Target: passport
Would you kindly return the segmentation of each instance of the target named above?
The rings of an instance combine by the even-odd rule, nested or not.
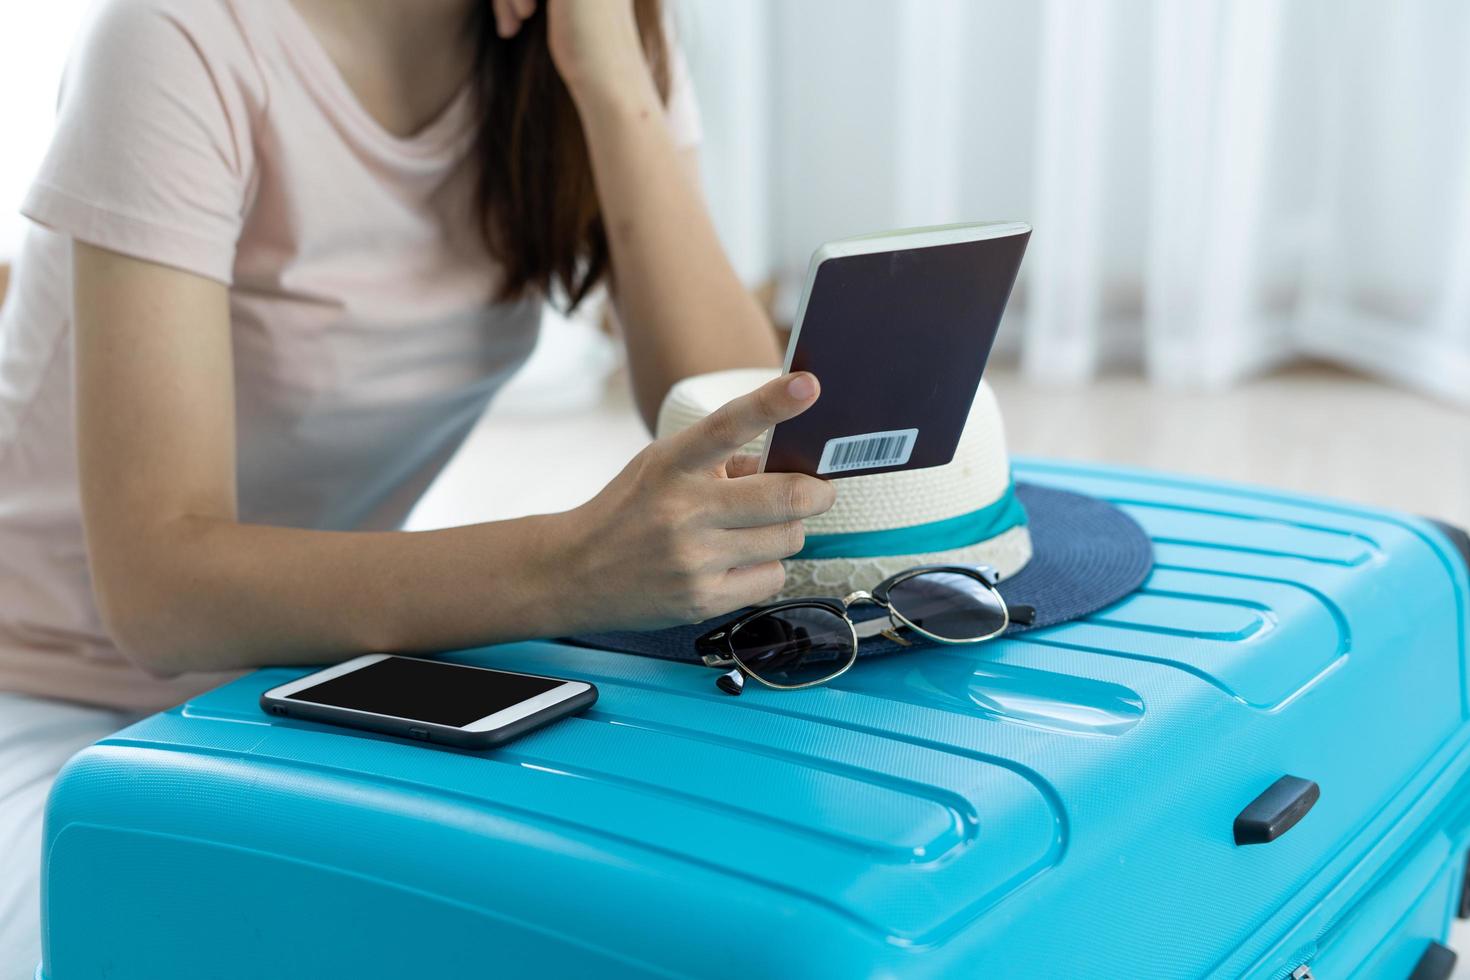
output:
[[[826,243],[813,254],[787,352],[786,371],[811,371],[821,383],[821,397],[806,413],[774,426],[767,441],[761,469],[770,472],[797,472],[829,478],[938,466],[952,461],[1032,231],[1022,222],[938,226],[882,233]]]

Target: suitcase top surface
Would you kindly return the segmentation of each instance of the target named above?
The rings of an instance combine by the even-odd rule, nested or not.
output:
[[[1354,506],[1139,472],[1032,461],[1017,463],[1017,478],[1100,495],[1127,509],[1152,535],[1158,565],[1138,594],[1077,622],[971,647],[932,647],[865,661],[826,687],[785,693],[749,686],[739,699],[715,691],[714,670],[533,641],[448,655],[450,660],[592,680],[601,692],[594,709],[488,753],[459,752],[269,717],[256,706],[259,693],[305,671],[262,670],[120,732],[79,756],[59,781],[47,827],[53,841],[73,821],[177,835],[367,875],[390,886],[512,916],[649,971],[690,972],[715,949],[733,967],[845,977],[896,968],[941,975],[959,962],[1054,972],[1107,960],[1132,976],[1240,973],[1258,962],[1454,763],[1466,734],[1466,568],[1428,523]],[[1322,798],[1293,830],[1266,846],[1236,847],[1234,816],[1283,774],[1316,781]],[[49,889],[78,889],[92,855],[78,842],[74,861],[58,848],[48,871]]]

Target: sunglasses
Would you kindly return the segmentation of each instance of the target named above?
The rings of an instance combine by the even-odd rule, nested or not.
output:
[[[930,565],[914,567],[885,579],[871,591],[856,591],[843,598],[809,597],[795,598],[759,607],[699,637],[694,643],[706,666],[729,669],[716,683],[725,694],[740,695],[747,676],[769,687],[788,691],[826,683],[845,673],[855,663],[860,640],[878,634],[906,646],[912,645],[902,634],[907,630],[934,641],[949,644],[978,643],[1001,635],[1011,623],[1031,623],[1036,613],[1030,605],[1009,607],[997,589],[999,574],[988,566]],[[884,608],[888,614],[855,623],[847,610],[856,603],[872,603]]]

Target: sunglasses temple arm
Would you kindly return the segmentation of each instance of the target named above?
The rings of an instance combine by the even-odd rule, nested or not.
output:
[[[716,680],[717,687],[726,694],[733,696],[739,696],[743,691],[745,676],[738,667],[731,669]]]
[[[1007,610],[1010,621],[1022,625],[1030,625],[1035,622],[1036,610],[1034,606],[1028,605],[1008,605]]]

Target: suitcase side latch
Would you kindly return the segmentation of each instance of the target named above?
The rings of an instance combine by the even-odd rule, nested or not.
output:
[[[1280,778],[1241,811],[1235,818],[1233,829],[1235,844],[1240,845],[1261,844],[1273,841],[1296,825],[1320,798],[1320,789],[1314,781],[1288,775]]]

